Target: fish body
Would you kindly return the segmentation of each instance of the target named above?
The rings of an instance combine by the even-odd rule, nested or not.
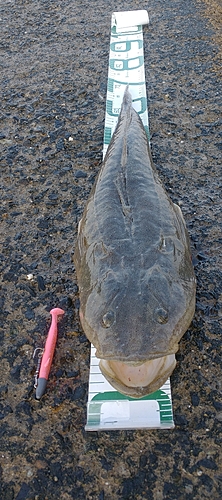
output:
[[[130,93],[126,87],[117,126],[112,138],[100,171],[84,211],[79,227],[77,243],[74,256],[80,295],[80,319],[86,335],[96,348],[96,355],[101,359],[100,366],[102,371],[111,384],[120,391],[133,397],[141,397],[156,390],[164,383],[175,367],[175,354],[178,349],[178,342],[189,326],[194,314],[196,282],[191,260],[189,238],[180,208],[171,201],[162,184],[153,165],[146,133],[140,117],[133,107]]]

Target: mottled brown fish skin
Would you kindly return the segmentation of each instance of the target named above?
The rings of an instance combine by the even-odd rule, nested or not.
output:
[[[175,353],[178,349],[178,342],[189,326],[194,314],[196,282],[191,260],[189,238],[180,208],[173,204],[160,181],[152,161],[145,129],[139,116],[132,106],[131,95],[126,88],[118,123],[99,174],[88,201],[80,224],[78,237],[74,258],[79,288],[81,308],[80,315],[82,325],[86,335],[96,348],[96,353],[99,358],[137,363]]]

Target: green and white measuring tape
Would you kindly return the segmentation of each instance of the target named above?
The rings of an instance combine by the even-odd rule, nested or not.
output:
[[[140,115],[149,138],[148,116],[145,80],[142,25],[148,24],[149,20],[147,11],[116,12],[112,14],[108,79],[105,122],[103,155],[104,157],[117,123],[125,88],[128,84],[133,101],[133,106]],[[95,348],[91,344],[91,354],[87,416],[87,423],[85,428],[87,431],[150,428],[174,428],[170,382],[169,378],[161,389],[152,394],[138,400],[123,395],[115,390],[102,375],[99,366],[99,360],[95,355]]]
[[[108,78],[106,108],[104,138],[103,157],[106,152],[117,123],[123,96],[127,84],[129,88],[133,101],[133,106],[140,115],[149,138],[147,103],[145,79],[142,25],[149,22],[147,11],[131,11],[129,12],[117,12],[112,14],[110,48]],[[129,23],[138,23],[132,26]]]

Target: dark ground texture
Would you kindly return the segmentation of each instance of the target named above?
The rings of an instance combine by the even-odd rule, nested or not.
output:
[[[221,111],[219,107],[221,100],[220,60],[221,48],[221,1],[176,0],[127,1],[105,1],[5,0],[2,4],[1,25],[2,56],[1,63],[1,175],[2,179],[1,212],[1,250],[2,272],[0,355],[0,452],[1,500],[67,500],[76,499],[115,500],[119,499],[144,500],[220,499],[222,495],[221,488],[222,475],[220,454],[222,413],[221,344],[222,293],[221,276]],[[162,179],[173,201],[181,204],[190,235],[197,279],[197,305],[194,320],[181,342],[177,358],[178,364],[171,381],[176,428],[172,431],[138,431],[91,433],[85,431],[90,346],[80,326],[78,316],[79,302],[75,271],[72,259],[76,238],[77,224],[101,163],[108,62],[111,12],[128,9],[149,8],[150,27],[144,29],[145,62],[153,158]],[[34,363],[31,356],[36,346],[43,346],[50,320],[49,310],[57,305],[67,311],[60,327],[57,347],[46,394],[39,403],[35,400],[33,388]]]

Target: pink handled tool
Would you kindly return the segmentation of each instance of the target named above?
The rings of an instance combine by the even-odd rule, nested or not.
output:
[[[36,398],[39,399],[41,398],[45,391],[48,379],[53,357],[56,343],[57,339],[57,317],[64,314],[63,310],[59,308],[55,308],[50,311],[52,318],[51,324],[47,338],[44,350],[41,361],[39,372],[39,376],[37,380],[36,393]]]

